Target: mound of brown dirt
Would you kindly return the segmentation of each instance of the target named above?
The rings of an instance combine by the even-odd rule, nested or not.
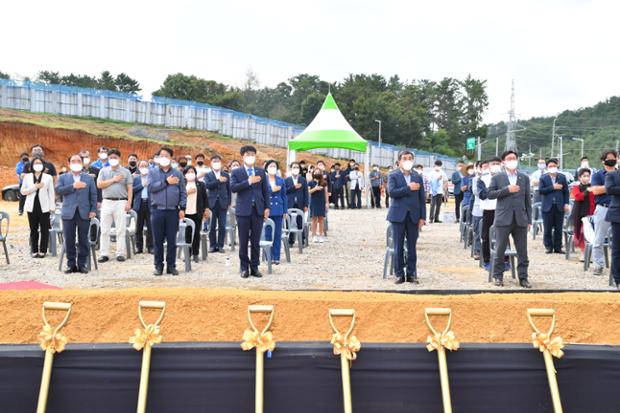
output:
[[[453,330],[461,342],[529,342],[531,330],[526,317],[526,308],[554,308],[557,312],[557,332],[567,343],[620,344],[620,304],[617,293],[505,294],[460,295],[450,296],[330,292],[287,292],[198,289],[129,289],[124,290],[22,291],[0,292],[0,343],[35,343],[42,326],[41,305],[43,301],[64,301],[73,303],[73,315],[64,331],[70,342],[126,342],[139,325],[137,314],[138,300],[166,300],[167,310],[162,326],[163,341],[239,341],[247,324],[247,305],[252,304],[275,304],[275,321],[272,330],[277,341],[329,340],[331,334],[327,314],[329,308],[354,308],[358,316],[355,333],[362,342],[425,342],[428,332],[424,320],[424,308],[429,307],[450,307],[453,312]]]

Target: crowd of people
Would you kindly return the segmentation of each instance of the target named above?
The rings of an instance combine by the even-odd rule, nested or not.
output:
[[[511,264],[505,253],[511,237],[517,257],[519,286],[531,289],[529,280],[528,235],[535,215],[539,213],[543,228],[543,246],[547,254],[565,254],[565,248],[574,248],[563,244],[565,231],[573,236],[574,247],[581,250],[580,261],[589,260],[585,253],[585,231],[591,229],[593,275],[602,275],[605,267],[604,246],[611,245],[611,271],[616,287],[620,290],[620,242],[612,242],[620,238],[620,171],[618,167],[618,154],[613,150],[603,151],[600,169],[591,168],[587,157],[583,157],[575,174],[558,170],[559,160],[552,158],[539,160],[536,171],[530,175],[519,170],[519,154],[510,150],[497,157],[466,164],[462,161],[457,162],[457,169],[451,178],[454,189],[456,223],[463,221],[472,228],[473,258],[480,261],[485,271],[491,271],[495,286],[504,286],[504,272],[511,270]],[[422,165],[414,165],[414,154],[408,151],[401,152],[395,170],[388,175],[387,193],[393,199],[387,218],[391,225],[394,244],[396,283],[411,282],[417,283],[416,246],[420,228],[427,223],[425,199],[430,196],[429,223],[439,223],[441,203],[445,201],[448,181],[440,160],[436,162],[433,170],[425,174]],[[492,263],[491,242],[495,243],[495,255]]]
[[[30,227],[30,250],[33,258],[42,258],[47,254],[51,215],[59,202],[67,257],[67,272],[88,273],[88,233],[91,218],[97,217],[100,221],[99,255],[98,262],[102,264],[112,260],[122,262],[126,260],[127,213],[132,209],[136,215],[136,252],[154,254],[155,275],[169,274],[176,275],[176,240],[180,220],[191,219],[196,229],[190,243],[194,261],[198,262],[200,254],[200,229],[209,227],[209,252],[224,252],[227,221],[230,210],[234,213],[239,239],[240,274],[244,277],[259,277],[260,239],[264,221],[268,218],[274,222],[274,229],[266,227],[266,238],[273,240],[273,263],[279,266],[282,234],[289,209],[294,208],[310,214],[310,241],[320,243],[326,240],[325,221],[329,208],[361,208],[365,182],[360,167],[352,158],[344,169],[337,161],[329,170],[323,160],[307,165],[305,161],[290,163],[288,174],[276,160],[269,160],[259,167],[256,163],[256,149],[252,146],[243,146],[240,151],[241,160],[231,159],[225,166],[220,155],[213,155],[208,159],[204,154],[176,156],[171,148],[163,147],[149,159],[141,159],[135,152],[124,156],[117,148],[99,147],[94,162],[87,149],[69,156],[66,163],[57,170],[53,163],[46,161],[43,146],[36,144],[31,149],[31,153],[22,153],[16,167],[20,188],[19,214],[27,213]],[[379,167],[375,165],[370,175],[373,207],[380,208],[385,182]],[[297,214],[297,221],[290,225],[301,226],[304,218]],[[113,236],[116,242],[115,250],[110,250]],[[295,238],[292,233],[288,241],[293,246]]]

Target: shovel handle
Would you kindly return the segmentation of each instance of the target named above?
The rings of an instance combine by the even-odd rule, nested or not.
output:
[[[145,329],[147,328],[147,324],[144,320],[142,313],[142,309],[160,309],[161,311],[159,316],[153,325],[157,326],[161,323],[162,319],[163,319],[166,307],[166,303],[163,301],[140,301],[138,307],[138,315],[141,322]]]
[[[71,313],[72,303],[54,302],[44,302],[42,306],[42,317],[45,325],[50,325],[47,319],[46,314],[46,310],[66,311],[65,317],[58,325],[54,330],[53,334],[55,335],[66,323]]]
[[[72,304],[71,303],[57,302],[45,302],[43,303],[43,307],[44,309],[55,310],[63,310],[67,311],[71,309]]]
[[[275,309],[273,305],[248,305],[248,320],[250,325],[254,331],[259,331],[259,330],[254,323],[252,319],[252,313],[269,313],[269,319],[267,323],[263,329],[262,328],[261,334],[265,334],[270,328],[273,322],[274,317]]]
[[[428,327],[434,335],[438,334],[438,332],[433,326],[430,320],[429,316],[443,315],[448,316],[448,320],[445,329],[443,330],[443,334],[447,333],[450,329],[452,322],[452,314],[450,308],[425,308],[425,320]]]
[[[346,340],[353,330],[355,325],[356,314],[354,309],[331,309],[328,311],[329,321],[331,326],[335,334],[340,334],[340,332],[333,322],[333,317],[351,317],[350,325],[346,332],[344,336],[345,340]]]
[[[527,312],[528,320],[532,328],[536,333],[540,333],[540,331],[534,322],[533,317],[552,317],[551,325],[547,334],[549,337],[555,329],[556,319],[556,313],[554,309],[534,309],[528,309]]]

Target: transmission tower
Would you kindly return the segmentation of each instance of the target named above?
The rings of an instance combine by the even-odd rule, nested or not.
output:
[[[516,122],[515,107],[515,95],[514,78],[512,81],[511,95],[511,99],[509,115],[509,119],[507,127],[506,137],[505,150],[517,150],[516,136],[515,131]]]

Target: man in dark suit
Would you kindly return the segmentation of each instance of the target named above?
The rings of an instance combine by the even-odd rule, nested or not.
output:
[[[539,191],[542,196],[542,211],[544,227],[544,244],[547,255],[554,252],[563,254],[562,247],[564,213],[569,211],[569,192],[567,180],[563,174],[558,172],[558,160],[553,158],[546,161],[547,169],[547,173],[540,178],[539,185]]]
[[[146,235],[146,246],[149,253],[153,253],[153,241],[151,228],[150,211],[150,193],[148,189],[149,184],[148,180],[149,168],[147,160],[141,160],[137,167],[137,171],[134,175],[133,184],[133,194],[132,209],[137,213],[136,230],[136,253],[143,253],[144,239],[143,233],[145,224],[147,228]]]
[[[230,178],[228,173],[222,170],[221,157],[217,155],[211,156],[211,171],[205,174],[205,183],[208,194],[209,209],[211,210],[211,220],[209,238],[210,248],[210,252],[224,252],[224,244],[226,233],[226,224],[227,212],[231,203],[231,193]]]
[[[76,154],[68,158],[70,172],[60,176],[56,185],[56,192],[63,197],[61,216],[63,220],[63,232],[65,248],[67,259],[67,268],[64,273],[80,272],[84,274],[88,273],[87,264],[89,253],[89,244],[88,235],[90,219],[96,216],[97,206],[97,191],[95,183],[92,177],[83,171],[83,160],[80,155]],[[79,250],[76,258],[76,230],[77,228]]]
[[[503,286],[504,258],[510,234],[512,236],[518,256],[518,273],[520,286],[524,288],[531,288],[528,279],[528,261],[527,242],[528,228],[531,223],[531,202],[529,177],[525,174],[518,171],[518,154],[512,150],[507,150],[501,157],[505,171],[492,177],[488,190],[488,199],[497,199],[494,220],[496,239],[496,248],[497,254],[495,258],[494,272],[495,286]]]
[[[241,277],[246,278],[251,275],[255,277],[262,277],[259,267],[260,261],[260,240],[263,223],[269,216],[269,186],[265,172],[262,168],[255,167],[256,157],[256,150],[253,146],[247,145],[240,148],[240,153],[243,158],[243,165],[231,172],[231,191],[237,194],[235,211],[239,237],[239,252]],[[251,260],[248,256],[248,244],[251,244]]]
[[[414,153],[406,150],[399,153],[399,168],[388,176],[388,186],[392,202],[388,211],[387,220],[392,224],[395,255],[396,284],[400,284],[406,281],[418,284],[416,267],[417,263],[416,245],[420,228],[425,225],[426,209],[423,178],[413,170]],[[404,262],[404,245],[405,235],[407,239],[407,271],[405,275]]]
[[[605,217],[606,221],[611,222],[612,234],[612,239],[616,240],[620,239],[620,170],[617,169],[605,174],[605,188],[606,192],[610,197],[610,204]],[[612,242],[611,263],[611,270],[617,290],[620,290],[620,242]]]
[[[342,208],[343,209],[345,208],[344,195],[344,189],[343,191],[344,183],[344,177],[342,171],[340,170],[341,166],[340,163],[334,163],[334,171],[330,175],[330,179],[332,190],[332,197],[335,208],[336,209]]]
[[[286,178],[285,183],[288,204],[288,208],[295,208],[307,212],[309,204],[309,194],[306,179],[301,174],[301,168],[298,162],[293,162],[290,164],[291,172],[291,176]],[[289,237],[289,245],[294,245],[295,239],[295,234],[291,233]],[[299,215],[297,217],[297,227],[301,227],[303,223],[303,217]]]

